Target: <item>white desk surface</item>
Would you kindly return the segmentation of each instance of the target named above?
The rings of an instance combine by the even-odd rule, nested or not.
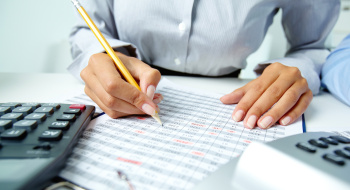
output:
[[[72,76],[70,74],[38,73],[0,73],[0,103],[9,102],[54,102],[54,98],[62,94],[66,94],[81,89],[82,92],[85,86]],[[350,118],[350,107],[343,104],[328,93],[323,92],[314,97],[310,105],[305,113],[306,131],[328,131],[337,130],[339,131],[350,130],[350,124],[348,118]],[[223,94],[228,93],[250,81],[234,78],[206,78],[188,77],[166,76],[166,78],[175,83],[197,89],[210,91]]]

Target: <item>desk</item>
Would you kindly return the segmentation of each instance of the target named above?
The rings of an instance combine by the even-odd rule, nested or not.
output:
[[[68,74],[38,73],[33,74],[23,73],[0,73],[0,102],[55,102],[54,98],[59,96],[60,94],[64,94],[81,89],[82,92],[85,86],[72,76]],[[350,115],[350,108],[336,99],[328,93],[322,91],[319,95],[315,96],[305,113],[305,118],[307,131],[321,131],[338,130],[342,131],[346,129],[350,130],[350,125],[347,119]],[[245,80],[234,78],[204,78],[188,77],[166,76],[170,81],[178,84],[191,87],[202,90],[208,90],[210,91],[224,94],[229,92],[246,84],[250,80]]]

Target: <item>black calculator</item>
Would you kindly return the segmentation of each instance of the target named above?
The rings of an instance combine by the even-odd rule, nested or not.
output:
[[[93,117],[95,110],[94,106],[79,104],[39,103],[14,103],[0,103],[0,189],[4,189],[8,190],[15,189],[42,189],[49,185],[52,178],[56,176],[63,167],[74,146],[81,134]]]

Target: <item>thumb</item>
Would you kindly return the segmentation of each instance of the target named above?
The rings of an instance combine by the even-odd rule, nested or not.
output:
[[[225,95],[220,98],[220,101],[225,104],[235,104],[239,102],[242,98],[244,96],[245,92],[241,87],[240,89],[238,89],[230,93]]]

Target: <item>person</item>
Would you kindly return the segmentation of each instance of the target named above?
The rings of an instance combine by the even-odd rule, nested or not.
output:
[[[157,104],[162,100],[162,96],[154,92],[162,74],[170,74],[208,76],[236,76],[240,69],[246,67],[246,58],[260,46],[273,19],[278,11],[282,11],[282,24],[290,47],[285,57],[259,63],[255,70],[258,77],[242,87],[220,98],[224,104],[237,104],[232,114],[232,118],[237,121],[243,121],[245,127],[250,128],[258,127],[266,129],[272,126],[277,122],[283,125],[287,125],[295,121],[306,109],[310,103],[314,94],[318,93],[320,86],[320,81],[319,77],[322,65],[329,51],[324,48],[324,43],[338,17],[340,4],[339,0],[301,0],[297,2],[292,1],[274,0],[269,1],[261,0],[250,1],[230,0],[223,0],[219,2],[214,0],[197,1],[130,0],[126,1],[116,0],[92,0],[81,3],[135,79],[140,85],[142,93],[123,80],[112,61],[79,15],[70,37],[73,59],[73,63],[67,68],[75,77],[85,82],[85,92],[94,101],[112,118],[116,118],[134,114],[154,114],[158,109]]]
[[[322,80],[322,85],[331,92],[334,96],[347,105],[350,106],[350,34],[343,39],[343,40],[333,52],[328,56],[326,61],[322,69],[322,74],[321,72]]]

